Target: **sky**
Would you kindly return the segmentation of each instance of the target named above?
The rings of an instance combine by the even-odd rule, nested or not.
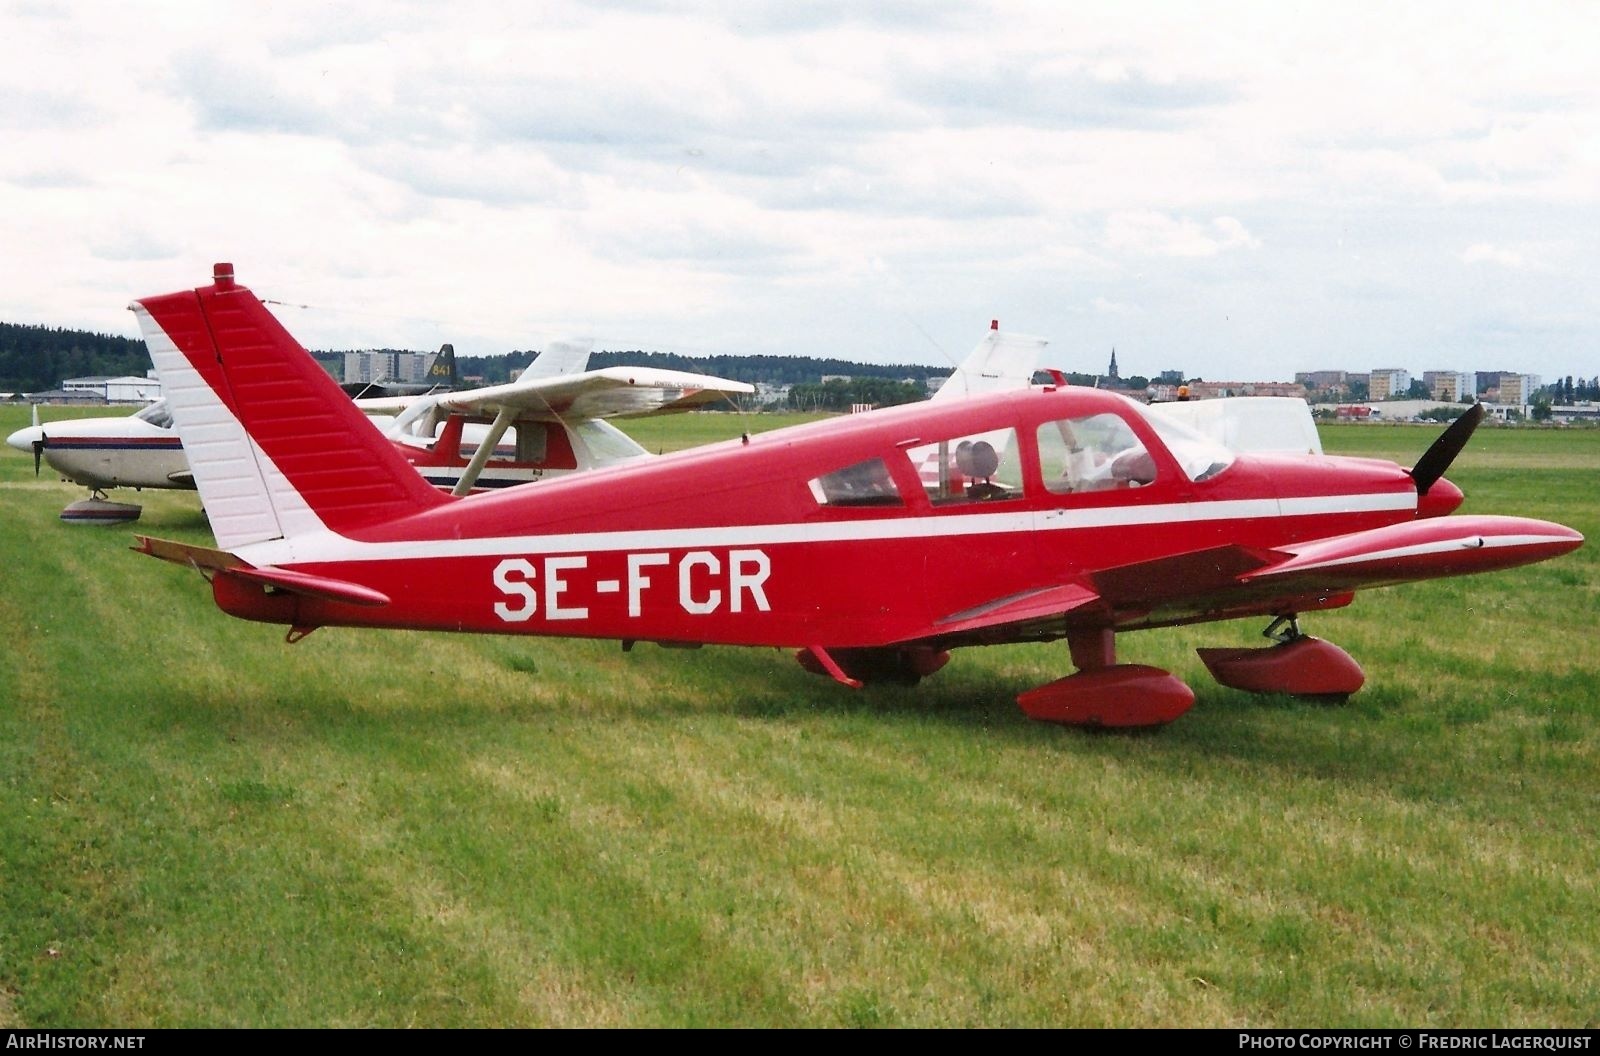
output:
[[[1046,361],[1067,370],[1102,371],[1114,347],[1124,376],[1173,369],[1214,380],[1286,379],[1311,369],[1510,370],[1553,376],[1600,373],[1600,11],[1593,3],[1022,3],[668,2],[93,3],[0,2],[0,320],[136,335],[130,299],[209,283],[213,261],[227,261],[308,348],[432,348],[451,340],[460,354],[489,355],[584,335],[608,349],[833,356],[871,362],[954,363],[990,325],[1050,338]]]

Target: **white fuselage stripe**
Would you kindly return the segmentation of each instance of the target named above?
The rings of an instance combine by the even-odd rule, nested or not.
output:
[[[935,538],[1252,519],[1415,510],[1414,492],[1387,493],[1276,499],[1254,499],[997,513],[906,516],[889,519],[840,522],[789,523],[585,533],[426,540],[414,539],[377,543],[352,540],[329,531],[239,548],[237,555],[255,565],[340,561],[381,561],[432,558],[484,557],[506,554],[634,551]]]

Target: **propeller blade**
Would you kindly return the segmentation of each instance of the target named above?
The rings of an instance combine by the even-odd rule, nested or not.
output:
[[[1464,447],[1485,415],[1484,406],[1480,403],[1474,405],[1448,427],[1423,455],[1410,472],[1415,481],[1419,496],[1424,496],[1441,477]]]
[[[41,458],[46,438],[41,428],[40,439],[32,443],[34,457],[36,478],[40,477]],[[41,426],[39,407],[39,403],[32,403],[31,407],[32,415],[32,425],[37,428]]]

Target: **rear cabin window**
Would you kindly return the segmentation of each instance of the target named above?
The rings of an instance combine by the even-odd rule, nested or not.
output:
[[[511,463],[538,464],[547,460],[547,423],[521,422],[516,426],[508,428],[501,437],[489,459],[490,463]],[[478,438],[469,438],[464,432],[459,451],[460,457],[470,460],[476,452],[479,442]]]
[[[1014,428],[952,438],[911,448],[906,451],[932,505],[942,506],[1022,498],[1020,463]]]
[[[863,461],[811,480],[808,485],[819,504],[834,507],[878,507],[903,505],[903,499],[883,459],[875,458]]]
[[[1154,459],[1123,418],[1110,412],[1044,423],[1037,431],[1042,474],[1047,490],[1057,494],[1091,492],[1148,485],[1157,478]]]

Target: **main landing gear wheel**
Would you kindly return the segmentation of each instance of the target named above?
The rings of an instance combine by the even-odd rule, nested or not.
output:
[[[1193,706],[1194,694],[1191,688],[1165,670],[1145,665],[1115,664],[1113,632],[1108,629],[1069,634],[1068,640],[1074,662],[1080,668],[1079,672],[1020,694],[1017,699],[1024,713],[1035,720],[1073,725],[1126,729],[1160,726],[1175,720]]]
[[[1278,617],[1263,634],[1277,644],[1265,648],[1201,649],[1196,651],[1218,684],[1254,693],[1277,693],[1332,702],[1342,702],[1364,685],[1364,674],[1359,664],[1342,649],[1332,643],[1303,634],[1294,615]]]

